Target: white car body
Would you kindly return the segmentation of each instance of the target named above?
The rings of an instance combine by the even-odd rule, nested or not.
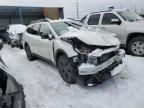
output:
[[[57,65],[58,53],[63,53],[67,55],[67,57],[73,60],[73,62],[77,62],[79,54],[80,55],[81,55],[77,48],[73,48],[75,47],[70,43],[68,41],[72,39],[80,40],[81,42],[86,44],[89,45],[100,47],[107,47],[107,49],[106,50],[102,50],[103,54],[114,51],[119,51],[119,53],[115,56],[116,58],[110,61],[113,63],[116,59],[117,57],[117,60],[122,60],[124,53],[120,53],[122,52],[119,49],[120,41],[110,33],[100,30],[91,30],[85,29],[77,30],[79,29],[69,28],[72,29],[64,33],[61,34],[63,35],[58,35],[54,29],[51,25],[51,23],[60,22],[64,22],[68,20],[58,20],[54,21],[50,20],[47,21],[42,21],[31,24],[27,27],[27,29],[24,34],[23,39],[23,44],[25,48],[27,44],[29,46],[32,53],[32,54],[37,55],[41,57],[49,60],[55,64],[56,65]],[[39,25],[42,25],[39,27],[46,25],[51,32],[50,37],[54,37],[51,39],[41,39],[43,38],[39,35],[37,35],[29,34],[33,32],[29,30],[32,28],[34,29],[34,28]],[[81,75],[89,75],[98,73],[98,71],[93,72],[95,71],[92,70],[92,72],[90,68],[89,71],[82,71],[86,69],[83,68],[81,72],[80,68],[78,74]],[[112,64],[109,64],[108,61],[103,64],[103,69],[107,68],[107,67]],[[123,68],[121,70],[125,68],[123,66]],[[97,49],[96,47],[95,50]],[[110,38],[107,38],[108,37]],[[119,57],[121,58],[118,58]]]

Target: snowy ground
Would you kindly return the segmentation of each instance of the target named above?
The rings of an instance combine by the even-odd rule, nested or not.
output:
[[[130,56],[126,56],[126,59],[128,67],[128,71],[126,73],[126,71],[119,75],[107,81],[100,85],[93,87],[83,87],[79,85],[75,84],[76,85],[68,85],[65,83],[63,81],[60,77],[58,72],[56,68],[47,63],[44,62],[40,60],[32,61],[34,62],[29,62],[26,57],[25,52],[16,48],[11,49],[11,47],[6,45],[5,45],[1,53],[4,60],[7,65],[14,71],[9,74],[11,74],[20,82],[24,85],[24,89],[26,96],[27,108],[144,108],[144,58],[134,57]]]

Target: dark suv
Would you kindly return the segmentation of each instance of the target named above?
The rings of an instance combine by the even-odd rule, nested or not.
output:
[[[24,97],[23,86],[16,81],[15,78],[13,78],[10,74],[6,73],[10,71],[1,58],[0,56],[0,108],[25,108],[25,102]],[[1,40],[0,42],[0,49],[1,49],[3,45]]]

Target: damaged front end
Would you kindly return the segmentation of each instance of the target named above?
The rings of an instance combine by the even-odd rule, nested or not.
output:
[[[87,84],[88,86],[92,86],[97,83],[100,83],[120,73],[126,68],[126,66],[124,62],[123,58],[125,55],[125,51],[121,49],[117,50],[112,49],[108,49],[109,51],[110,52],[106,52],[107,50],[102,51],[102,53],[101,54],[97,56],[98,55],[94,55],[96,54],[94,53],[98,51],[100,53],[98,50],[101,50],[99,49],[96,50],[90,54],[88,56],[87,61],[86,63],[82,63],[78,68],[79,75],[82,76],[89,76],[89,78],[87,78]]]
[[[71,39],[66,39],[64,40],[72,44],[74,49],[78,54],[78,56],[72,58],[73,62],[77,65],[78,69],[79,78],[85,82],[87,86],[92,86],[96,84],[101,83],[106,80],[118,74],[124,70],[126,66],[123,60],[123,59],[125,55],[125,51],[121,49],[119,49],[119,45],[111,46],[102,46],[92,45],[88,45],[80,40],[76,38],[69,38]]]

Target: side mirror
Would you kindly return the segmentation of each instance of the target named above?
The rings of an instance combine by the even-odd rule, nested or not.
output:
[[[112,18],[111,23],[114,24],[120,25],[121,23],[122,22],[118,19],[113,19]]]
[[[0,40],[0,51],[3,47],[3,42],[4,41]]]
[[[51,34],[49,34],[48,37],[49,40],[52,40],[53,39],[53,35]]]
[[[53,39],[53,35],[51,34],[45,34],[41,33],[41,35],[40,33],[41,39],[47,39],[52,40]]]
[[[48,34],[39,34],[41,35],[41,39],[48,39],[49,35],[48,37]]]

